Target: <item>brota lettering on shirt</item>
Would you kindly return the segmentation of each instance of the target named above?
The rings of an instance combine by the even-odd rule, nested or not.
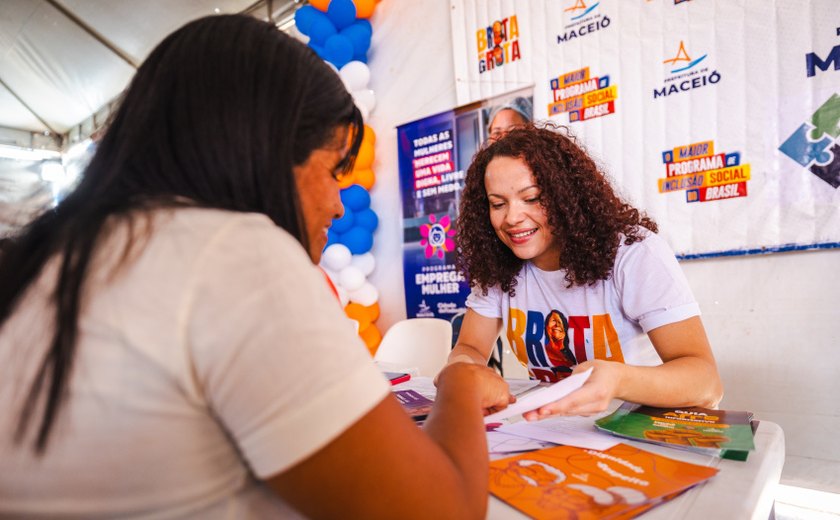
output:
[[[557,381],[569,375],[574,365],[592,359],[615,361],[633,365],[652,366],[661,364],[661,360],[647,337],[647,332],[658,327],[699,315],[700,311],[685,277],[668,245],[656,234],[648,233],[644,240],[628,246],[622,242],[617,252],[613,270],[609,278],[590,285],[566,287],[565,270],[544,271],[527,261],[516,277],[515,297],[503,292],[498,286],[490,287],[485,296],[479,288],[474,288],[467,301],[467,306],[482,316],[503,319],[503,330],[520,362],[528,368],[531,377],[546,381]]]

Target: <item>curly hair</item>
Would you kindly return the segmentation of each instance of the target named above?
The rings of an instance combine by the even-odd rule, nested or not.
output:
[[[517,275],[524,263],[497,236],[489,217],[489,202],[484,183],[487,166],[496,157],[522,158],[529,167],[540,190],[540,204],[546,212],[548,221],[562,248],[558,269],[565,269],[567,286],[592,284],[610,278],[621,236],[627,245],[644,240],[643,227],[655,233],[659,229],[653,220],[621,199],[615,192],[603,173],[565,128],[549,123],[539,126],[532,124],[511,130],[506,136],[483,147],[475,156],[467,171],[458,220],[458,267],[466,274],[472,288],[478,286],[485,292],[491,286],[499,285],[502,291],[514,295]]]

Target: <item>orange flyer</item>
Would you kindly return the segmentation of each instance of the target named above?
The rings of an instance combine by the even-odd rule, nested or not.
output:
[[[492,461],[490,465],[490,492],[515,508],[535,519],[624,519],[631,518],[691,487],[712,477],[717,473],[717,469],[678,461],[622,444],[605,451],[592,450],[568,446],[559,446]]]

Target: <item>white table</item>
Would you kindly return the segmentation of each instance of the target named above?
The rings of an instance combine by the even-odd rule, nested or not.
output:
[[[773,507],[775,491],[780,479],[785,457],[784,433],[776,423],[761,421],[754,435],[755,450],[749,454],[747,461],[736,461],[707,456],[687,451],[622,439],[623,442],[654,453],[691,463],[719,468],[719,473],[706,482],[691,489],[673,500],[657,506],[640,516],[645,520],[680,519],[714,520],[743,519],[768,520]],[[520,520],[528,517],[491,495],[487,516],[488,520]],[[430,378],[417,377],[406,383],[400,384],[399,388],[413,388],[433,400],[435,396],[435,388]],[[615,399],[609,408],[614,411],[622,402]]]
[[[733,461],[645,443],[623,440],[621,441],[642,449],[686,462],[719,468],[719,473],[708,481],[690,490],[673,500],[655,507],[639,517],[648,520],[663,519],[696,520],[750,519],[767,520],[772,512],[775,490],[780,478],[785,456],[784,433],[777,424],[767,421],[761,421],[756,431],[754,439],[756,450],[750,453],[747,461]],[[487,516],[489,520],[523,519],[528,517],[491,495]]]

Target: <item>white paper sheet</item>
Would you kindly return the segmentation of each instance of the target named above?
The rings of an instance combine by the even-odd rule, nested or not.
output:
[[[428,398],[434,400],[436,396],[436,388],[433,382],[433,378],[424,376],[412,376],[410,380],[394,386],[393,389],[398,390],[405,390],[409,389],[414,390]],[[525,379],[506,379],[511,394],[518,396],[538,385],[540,381]]]
[[[542,449],[554,446],[553,443],[532,439],[516,435],[513,435],[499,431],[487,431],[488,452],[493,453],[512,453]]]
[[[510,393],[515,396],[518,396],[540,384],[539,380],[521,379],[505,379],[505,380],[508,384]]]
[[[497,422],[502,419],[515,416],[560,399],[581,387],[591,374],[592,368],[579,374],[572,375],[552,385],[534,391],[526,395],[512,405],[505,409],[485,417],[485,424],[493,422]]]
[[[575,416],[553,417],[534,422],[521,421],[496,428],[499,432],[521,436],[530,439],[584,448],[599,450],[607,450],[620,442],[613,436],[596,430],[594,424],[595,419],[608,415],[608,411],[596,416],[586,417]]]

